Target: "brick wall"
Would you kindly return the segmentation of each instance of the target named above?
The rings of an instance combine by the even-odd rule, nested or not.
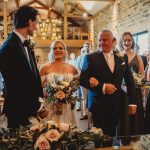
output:
[[[110,29],[114,34],[117,39],[117,42],[120,38],[120,36],[123,32],[127,31],[130,31],[132,34],[141,32],[147,30],[149,34],[148,33],[149,37],[148,41],[149,45],[149,51],[150,49],[150,0],[117,0],[109,6],[96,14],[93,19],[93,33],[94,49],[97,49],[97,40],[98,32],[102,30],[103,29]]]

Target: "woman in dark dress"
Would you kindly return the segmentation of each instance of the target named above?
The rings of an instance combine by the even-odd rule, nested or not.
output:
[[[137,86],[137,95],[136,93],[137,99],[137,113],[134,115],[128,115],[128,109],[127,104],[128,106],[128,101],[129,101],[126,93],[124,91],[123,96],[123,104],[121,125],[120,129],[121,135],[130,135],[143,134],[144,132],[144,113],[143,104],[141,87]],[[128,62],[132,72],[139,73],[142,75],[142,78],[146,77],[145,76],[144,71],[144,67],[142,59],[139,55],[133,52],[132,50],[134,47],[135,43],[131,33],[129,32],[124,32],[121,37],[120,43],[120,47],[124,50],[128,57]]]
[[[146,105],[145,118],[145,127],[144,125],[145,134],[150,134],[150,89],[148,89],[148,93]],[[150,64],[148,65],[147,76],[147,80],[150,81]]]

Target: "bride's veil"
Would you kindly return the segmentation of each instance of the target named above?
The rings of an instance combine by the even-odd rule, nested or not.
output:
[[[57,43],[61,43],[63,45],[65,53],[64,61],[67,62],[68,62],[68,54],[65,43],[63,41],[59,40],[56,40],[52,42],[50,46],[50,51],[48,55],[49,62],[52,63],[54,60],[53,51],[54,47]]]

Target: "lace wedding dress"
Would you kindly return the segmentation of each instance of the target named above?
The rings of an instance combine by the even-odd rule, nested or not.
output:
[[[46,121],[48,120],[52,120],[56,122],[57,123],[64,123],[76,125],[75,110],[74,108],[72,111],[71,106],[71,104],[67,103],[62,103],[62,114],[57,114],[55,111],[56,109],[53,103],[50,103],[46,104],[46,106],[49,110],[50,112],[47,118],[46,117]],[[73,74],[69,73],[64,74],[56,73],[50,73],[44,76],[42,76],[42,80],[46,79],[46,81],[52,84],[54,83],[56,76],[58,80],[61,81],[65,79],[65,81],[70,81],[68,82],[72,81],[73,77],[74,77]]]

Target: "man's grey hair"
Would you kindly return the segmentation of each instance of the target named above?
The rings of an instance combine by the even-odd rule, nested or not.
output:
[[[99,38],[99,35],[106,32],[111,33],[109,34],[113,37],[111,38],[114,38],[114,36],[111,30],[103,30],[99,32],[98,36]]]
[[[101,49],[99,43],[99,38],[100,34],[107,32],[110,33],[110,34],[113,40],[115,38],[111,30],[104,29],[106,30],[101,30],[98,35],[98,49],[100,50]]]

